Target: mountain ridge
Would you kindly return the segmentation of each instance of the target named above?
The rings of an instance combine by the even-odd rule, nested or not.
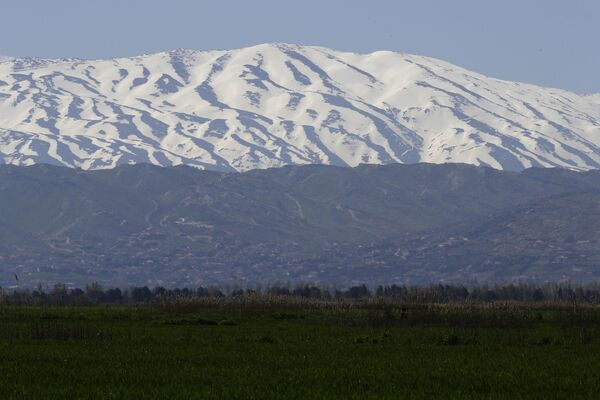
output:
[[[19,165],[47,163],[87,169],[110,168],[121,164],[145,162],[163,166],[184,164],[208,170],[239,171],[298,164],[323,164],[355,166],[361,163],[389,164],[399,162],[467,163],[517,171],[534,166],[567,168],[581,170],[600,168],[600,108],[595,96],[581,96],[571,92],[490,78],[433,58],[386,51],[363,54],[333,51],[323,47],[282,44],[264,44],[235,50],[203,51],[180,49],[132,57],[99,60],[14,58],[0,62],[0,162]]]
[[[263,42],[247,46],[228,49],[226,48],[218,48],[205,50],[188,47],[179,47],[166,49],[161,51],[140,53],[132,56],[112,56],[93,58],[71,57],[56,57],[26,56],[17,57],[8,55],[0,56],[0,63],[18,60],[35,60],[41,62],[61,62],[68,63],[77,62],[82,63],[118,60],[137,59],[162,54],[179,56],[188,55],[218,52],[224,53],[256,48],[258,49],[268,47],[310,48],[325,51],[334,51],[338,53],[359,56],[369,56],[387,53],[402,56],[407,56],[418,57],[440,63],[444,63],[480,76],[486,78],[507,83],[513,83],[561,92],[569,93],[581,97],[600,98],[600,92],[583,93],[559,87],[539,85],[522,80],[513,80],[500,78],[463,67],[457,64],[453,64],[441,58],[432,56],[421,55],[401,51],[381,49],[377,50],[363,52],[346,50],[337,50],[320,45],[314,44],[303,45],[289,42]]]

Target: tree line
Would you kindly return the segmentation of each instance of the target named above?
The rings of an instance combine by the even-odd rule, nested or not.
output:
[[[536,302],[552,301],[557,302],[573,302],[591,304],[600,304],[600,282],[584,285],[565,283],[556,283],[536,284],[528,283],[483,285],[475,286],[438,284],[425,286],[385,285],[370,287],[363,284],[341,289],[330,286],[303,284],[276,284],[241,287],[236,286],[221,288],[213,286],[192,288],[174,288],[139,286],[125,288],[105,287],[97,283],[88,284],[83,288],[70,288],[61,283],[55,284],[50,290],[39,287],[35,289],[0,289],[0,304],[59,305],[103,305],[150,304],[162,301],[186,299],[253,297],[282,297],[324,300],[392,299],[399,302],[412,303],[492,302],[503,301]]]

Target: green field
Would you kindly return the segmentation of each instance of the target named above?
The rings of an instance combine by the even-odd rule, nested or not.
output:
[[[363,399],[433,398],[438,399],[598,398],[600,391],[600,309],[590,306],[534,304],[430,305],[404,305],[380,302],[274,301],[245,299],[177,304],[111,307],[0,306],[0,399],[102,398],[114,399],[316,399],[320,398]]]

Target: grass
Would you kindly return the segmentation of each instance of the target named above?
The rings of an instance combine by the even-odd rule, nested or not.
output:
[[[256,301],[239,303],[125,307],[40,307],[0,306],[0,399],[51,399],[55,398],[110,399],[132,398],[139,399],[294,399],[317,398],[363,399],[434,398],[455,399],[582,398],[595,399],[600,391],[600,308],[515,304],[461,305],[401,305],[351,302],[339,303],[316,302],[268,304]]]

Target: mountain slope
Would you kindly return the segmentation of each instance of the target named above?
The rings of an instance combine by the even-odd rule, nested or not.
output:
[[[45,163],[90,169],[108,168],[127,163],[150,163],[163,166],[182,164],[220,171],[238,171],[295,164],[327,164],[352,167],[362,163],[467,163],[507,170],[521,170],[530,166],[563,167],[582,170],[600,168],[600,103],[597,96],[581,96],[565,91],[493,79],[435,59],[382,51],[364,55],[339,52],[319,47],[271,44],[230,51],[201,51],[178,50],[129,58],[90,61],[73,59],[46,60],[9,58],[0,60],[0,162],[19,165]]]
[[[596,171],[581,173],[560,169],[531,169],[518,173],[458,164],[364,165],[353,169],[319,165],[297,166],[237,173],[202,171],[187,167],[162,168],[149,165],[121,166],[110,170],[88,171],[44,165],[28,167],[0,166],[0,285],[13,285],[15,272],[26,285],[64,281],[81,285],[94,281],[115,285],[154,284],[177,286],[213,283],[293,281],[317,281],[344,285],[354,283],[511,281],[516,279],[593,281],[600,276],[600,173]]]

